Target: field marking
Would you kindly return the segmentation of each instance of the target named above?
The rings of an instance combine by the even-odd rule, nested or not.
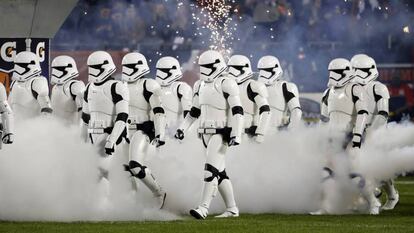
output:
[[[398,184],[411,185],[413,185],[414,183],[414,181],[397,181],[394,183]]]

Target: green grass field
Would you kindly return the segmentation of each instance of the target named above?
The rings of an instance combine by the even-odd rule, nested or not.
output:
[[[203,221],[199,221],[186,217],[182,220],[167,222],[148,221],[146,222],[79,222],[67,223],[45,222],[0,222],[0,232],[28,232],[32,233],[43,232],[66,232],[70,233],[115,232],[132,232],[136,233],[149,232],[363,232],[367,233],[372,232],[414,232],[414,179],[398,179],[397,186],[400,193],[400,202],[396,209],[392,211],[382,212],[379,216],[359,215],[327,216],[291,215],[271,214],[249,215],[243,215],[239,218],[227,219],[219,219],[209,218]]]

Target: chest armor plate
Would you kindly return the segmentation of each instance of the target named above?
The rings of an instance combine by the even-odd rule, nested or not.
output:
[[[214,108],[222,110],[226,110],[227,108],[227,102],[223,94],[221,84],[222,80],[223,79],[219,78],[213,82],[209,83],[203,82],[201,82],[199,92],[199,102],[200,106],[207,105]]]
[[[37,101],[34,97],[32,91],[31,86],[34,79],[24,82],[15,82],[13,86],[8,100],[11,107],[17,116],[18,115],[28,115],[28,117],[33,116],[39,114],[40,110],[40,107]]]
[[[333,89],[330,90],[328,101],[328,113],[330,114],[333,112],[341,112],[348,115],[354,115],[355,111],[354,104],[352,100],[352,84],[348,85],[345,86],[345,87]]]
[[[177,114],[182,111],[181,110],[180,103],[177,94],[177,86],[173,84],[173,85],[166,87],[162,87],[162,95],[161,99],[162,105],[167,111]]]
[[[282,84],[285,82],[276,82],[274,85],[268,86],[267,87],[269,97],[268,98],[269,103],[270,107],[278,110],[283,112],[285,111],[287,107],[283,93],[282,86]]]
[[[111,91],[111,85],[114,83],[111,81],[109,81],[100,86],[97,86],[93,84],[90,84],[89,88],[88,97],[88,102],[89,110],[92,116],[95,113],[102,113],[106,115],[113,116],[115,115],[115,108],[114,104],[112,100]]]
[[[53,109],[55,113],[62,112],[68,112],[72,113],[77,112],[77,109],[76,104],[72,97],[70,93],[70,83],[66,83],[68,84],[60,85],[56,85],[52,88],[51,99],[51,104]]]

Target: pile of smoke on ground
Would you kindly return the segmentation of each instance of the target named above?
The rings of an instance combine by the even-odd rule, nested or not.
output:
[[[56,221],[95,220],[169,220],[176,219],[198,204],[202,188],[204,160],[204,148],[194,133],[190,133],[183,142],[168,140],[166,145],[147,155],[147,163],[160,183],[168,193],[165,210],[157,210],[155,200],[146,188],[138,183],[138,193],[133,191],[129,174],[122,170],[122,166],[127,160],[127,145],[121,146],[113,157],[110,171],[111,191],[109,204],[103,206],[97,183],[98,173],[96,166],[99,157],[97,149],[81,140],[78,126],[68,127],[54,119],[46,118],[39,118],[19,123],[16,130],[16,140],[14,144],[5,146],[0,155],[0,218],[7,220],[45,220]],[[273,212],[282,213],[305,213],[317,209],[320,202],[321,188],[321,168],[326,165],[329,158],[338,175],[339,187],[350,187],[346,180],[340,177],[347,177],[349,157],[356,157],[359,172],[368,177],[378,177],[378,181],[390,178],[402,172],[413,170],[414,165],[414,126],[410,124],[391,124],[388,128],[373,133],[366,140],[366,145],[358,155],[351,155],[333,150],[334,144],[329,142],[328,130],[322,126],[311,126],[292,131],[283,131],[270,135],[262,145],[246,140],[238,147],[229,149],[227,157],[227,172],[234,184],[235,196],[242,213],[258,213]],[[349,203],[349,190],[333,188],[331,192],[338,204],[335,212],[344,213]],[[218,213],[224,209],[219,193],[212,204],[211,213]]]

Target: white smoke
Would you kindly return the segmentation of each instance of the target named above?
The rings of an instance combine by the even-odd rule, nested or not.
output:
[[[97,183],[98,174],[97,165],[99,156],[96,148],[81,141],[78,127],[68,127],[53,119],[39,118],[17,124],[15,144],[5,145],[0,155],[0,218],[7,220],[47,220],[51,221],[102,220],[170,220],[179,218],[190,209],[197,206],[201,195],[203,180],[203,170],[205,158],[202,142],[191,132],[182,143],[170,139],[166,145],[147,155],[148,165],[159,182],[167,192],[166,210],[157,210],[156,203],[149,190],[138,182],[138,193],[133,191],[129,174],[122,169],[122,164],[127,162],[127,145],[118,147],[118,152],[113,156],[110,172],[111,192],[108,205],[102,206],[102,200]],[[282,131],[267,137],[265,143],[258,145],[247,139],[240,147],[229,148],[226,162],[227,172],[233,183],[237,203],[242,213],[306,213],[319,208],[321,195],[321,170],[325,165],[329,155],[336,170],[339,185],[333,187],[331,194],[340,205],[334,207],[341,213],[349,204],[348,194],[353,191],[347,182],[349,153],[331,153],[327,128],[319,126],[312,126],[294,131]],[[360,173],[370,178],[375,177],[379,181],[391,178],[400,173],[414,169],[414,151],[413,142],[414,126],[410,124],[390,124],[388,128],[373,132],[367,140],[366,145],[355,159]],[[212,204],[211,213],[221,212],[225,209],[219,193]]]

